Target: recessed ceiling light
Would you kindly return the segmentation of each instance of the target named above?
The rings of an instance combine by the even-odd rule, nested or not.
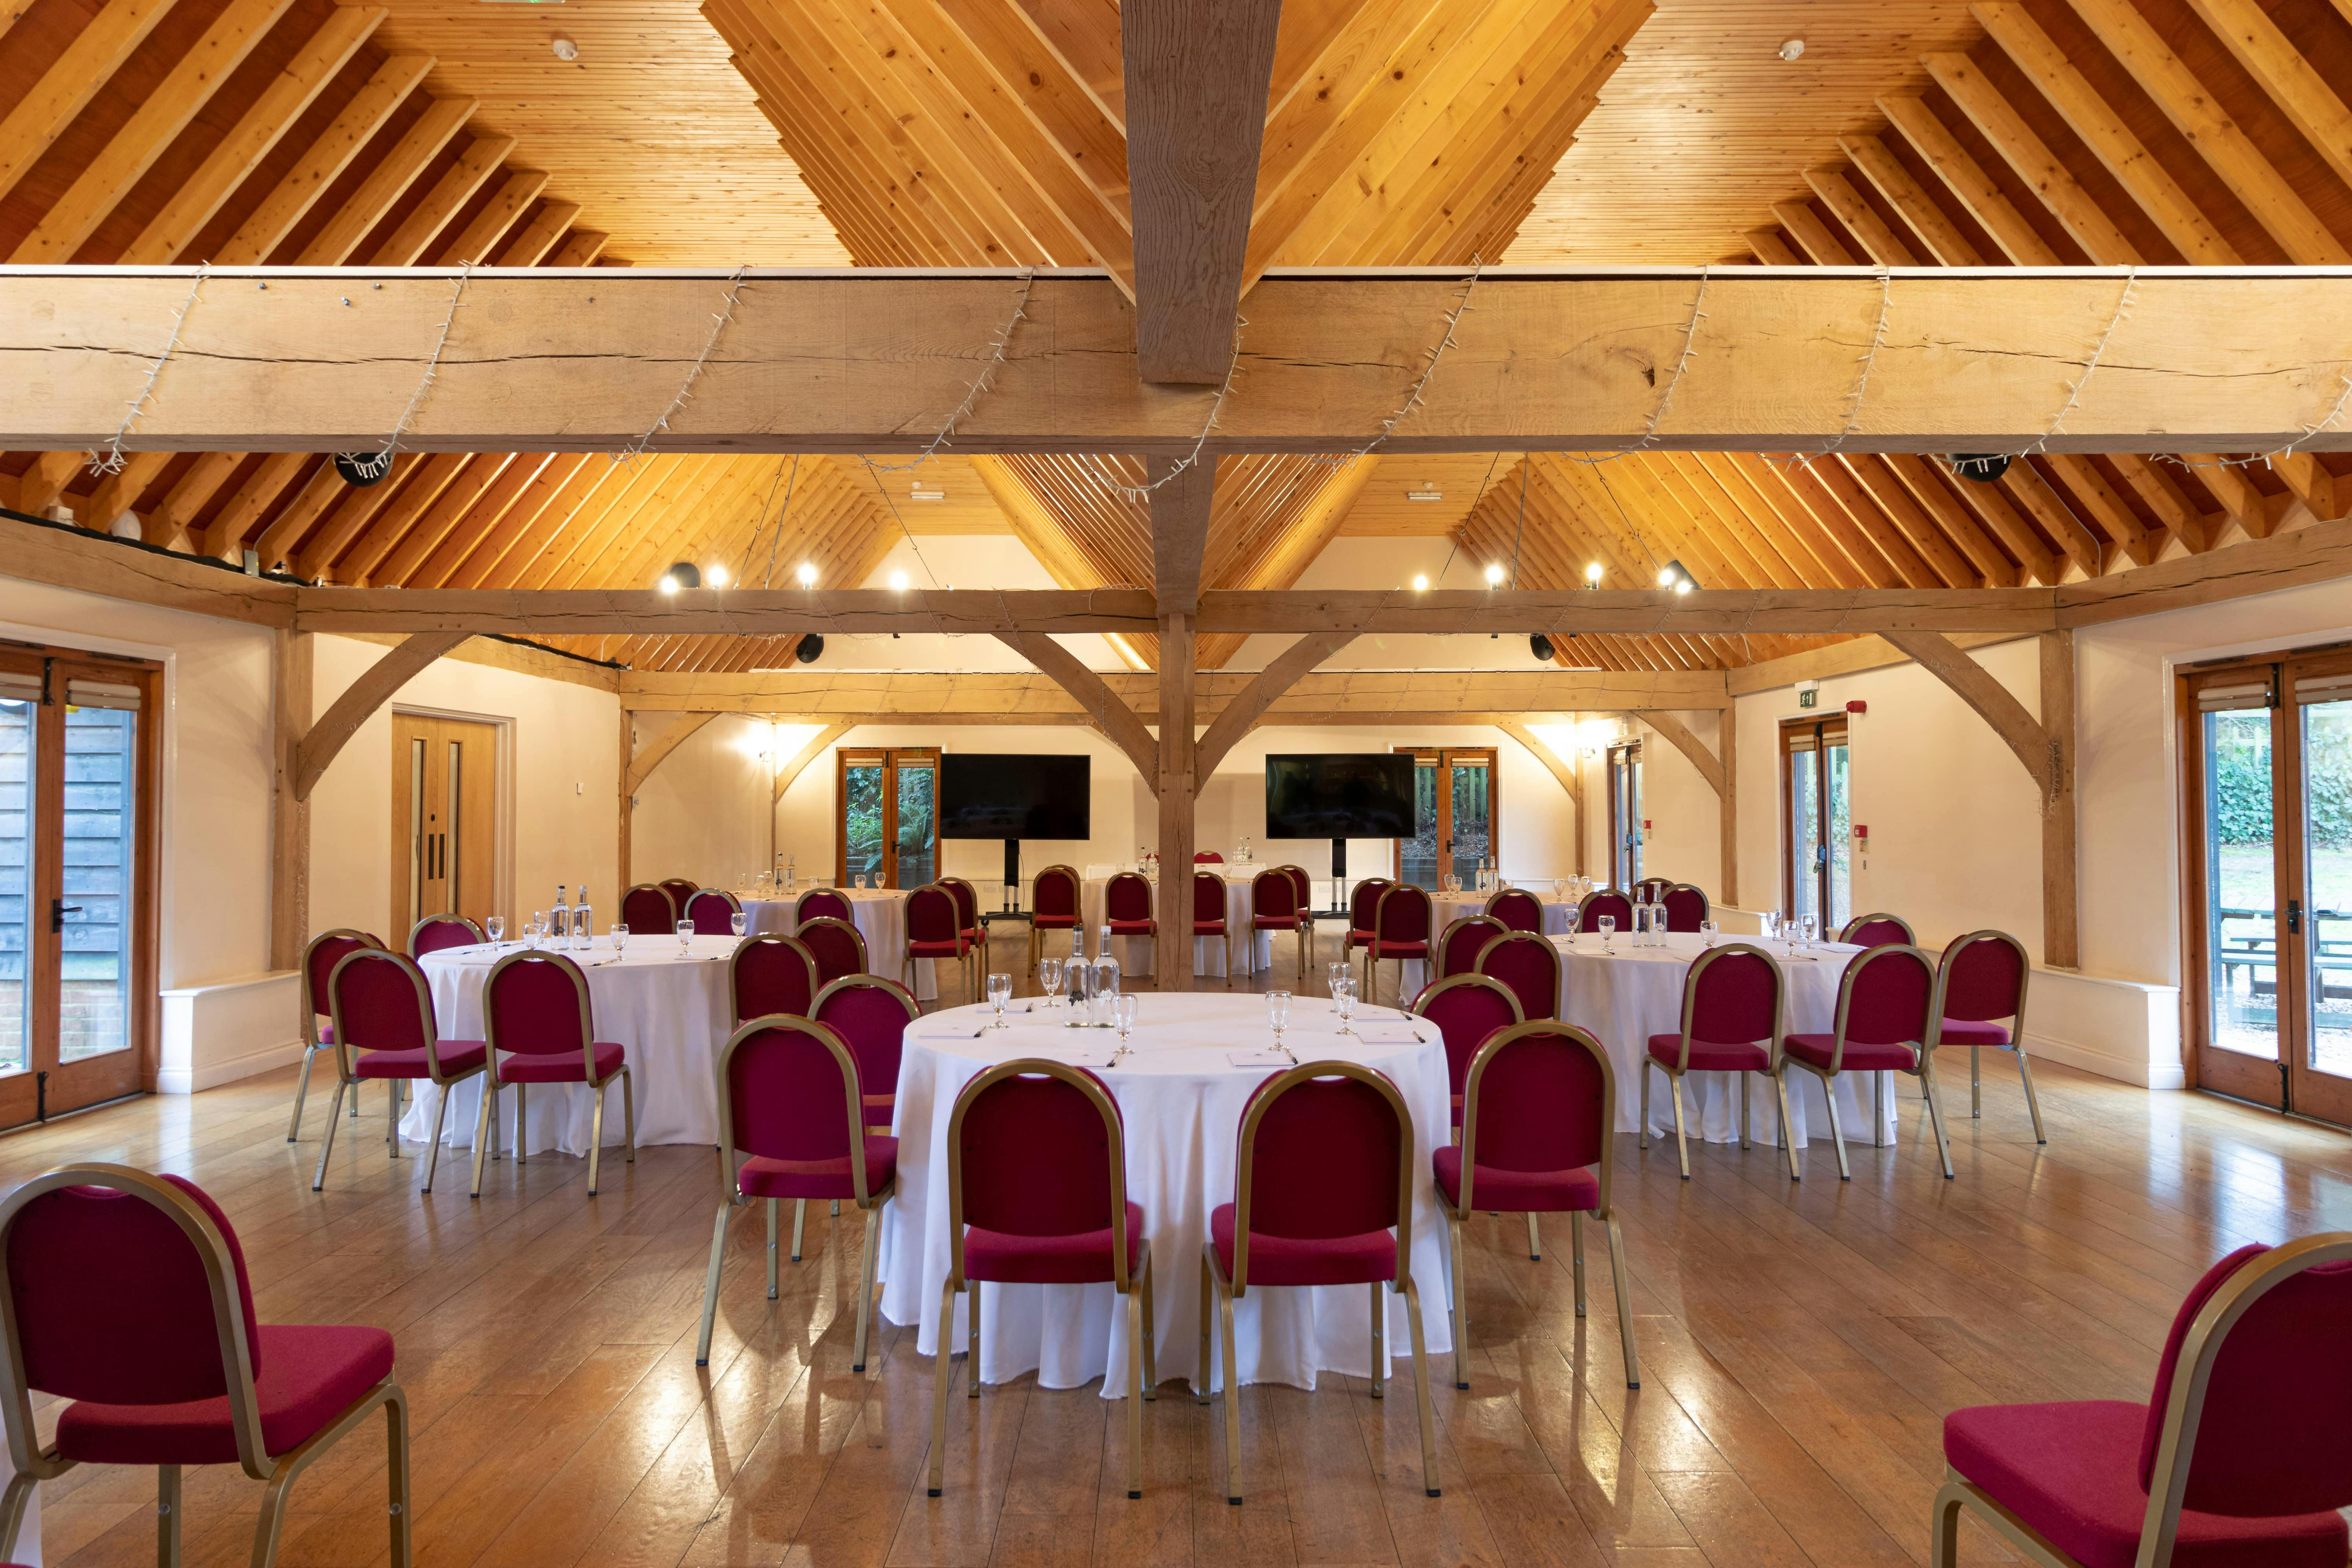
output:
[[[728,581],[729,574],[724,565],[715,563],[704,574],[705,581],[712,587],[723,587]]]
[[[1791,37],[1783,42],[1778,50],[1779,56],[1782,60],[1793,62],[1803,56],[1806,47],[1804,40],[1800,37]]]
[[[1429,580],[1426,574],[1416,574],[1412,582],[1414,592],[1422,592],[1426,591],[1429,585]]]
[[[902,592],[906,591],[910,584],[908,574],[902,570],[892,572],[888,580],[889,585],[894,591]]]
[[[945,490],[935,488],[926,488],[919,483],[910,488],[910,499],[919,501],[938,501],[946,499]]]
[[[1407,490],[1406,497],[1409,502],[1435,502],[1444,500],[1444,494],[1436,482],[1424,480],[1420,488]]]
[[[1603,575],[1603,567],[1600,563],[1594,562],[1588,564],[1585,574],[1588,582],[1597,586]]]
[[[1503,582],[1505,575],[1504,568],[1498,563],[1490,563],[1486,570],[1486,580],[1490,586],[1497,586]]]
[[[814,587],[817,575],[816,570],[813,563],[803,563],[797,570],[797,580],[803,588]]]

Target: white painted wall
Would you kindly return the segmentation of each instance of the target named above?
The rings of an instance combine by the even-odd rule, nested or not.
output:
[[[766,868],[772,849],[769,812],[773,770],[761,752],[778,732],[804,739],[815,730],[774,726],[763,720],[731,714],[712,719],[677,747],[640,788],[632,826],[632,868],[625,885],[683,876],[705,886],[735,887],[745,872]],[[676,718],[650,711],[637,715],[639,746],[654,742]],[[795,751],[801,740],[787,740]]]

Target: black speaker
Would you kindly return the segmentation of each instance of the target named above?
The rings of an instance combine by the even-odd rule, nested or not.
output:
[[[665,574],[681,589],[697,588],[701,587],[701,577],[698,567],[690,563],[680,562],[674,563]]]
[[[817,663],[823,653],[825,642],[820,634],[803,634],[797,646],[797,660],[800,664],[808,665]]]
[[[1956,473],[1961,478],[1980,483],[1994,483],[2001,478],[2011,464],[2011,458],[2003,454],[1953,454],[1949,459]]]
[[[1551,662],[1554,656],[1554,647],[1549,638],[1542,633],[1530,635],[1529,643],[1532,655],[1539,662]]]

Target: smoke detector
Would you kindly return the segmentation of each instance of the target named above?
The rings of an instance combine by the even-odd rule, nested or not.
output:
[[[567,37],[558,36],[551,40],[551,50],[559,59],[568,63],[577,59],[579,52],[577,45]]]
[[[1801,58],[1805,51],[1806,46],[1803,38],[1792,37],[1781,43],[1778,51],[1779,56],[1782,60],[1792,62]]]

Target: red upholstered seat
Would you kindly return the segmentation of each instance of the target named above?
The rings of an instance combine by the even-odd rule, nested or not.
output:
[[[739,1190],[747,1197],[852,1201],[856,1196],[853,1172],[846,1155],[830,1159],[792,1160],[754,1155],[744,1161],[738,1176]],[[898,1141],[894,1137],[868,1135],[863,1139],[867,1192],[884,1191],[895,1178]]]
[[[1193,923],[1193,934],[1197,936],[1220,936],[1225,933],[1225,926],[1223,921],[1209,921],[1196,920]]]
[[[2142,1442],[2150,1421],[2147,1406],[2128,1401],[2087,1401],[1954,1410],[1945,1419],[1944,1447],[1948,1463],[2085,1568],[2133,1568],[2148,1497],[2139,1483]],[[2174,1568],[2342,1568],[2351,1547],[2343,1516],[2332,1511],[2279,1517],[2236,1518],[2183,1509],[2173,1561]]]
[[[1034,1284],[1076,1284],[1116,1280],[1111,1227],[1065,1235],[1029,1235],[995,1231],[971,1225],[964,1234],[965,1276],[967,1279]],[[1129,1200],[1125,1203],[1129,1275],[1139,1272],[1145,1237],[1145,1215],[1141,1206]]]
[[[504,1083],[544,1082],[588,1082],[583,1058],[574,1050],[501,1056],[498,1077]],[[626,1056],[623,1045],[612,1042],[596,1042],[592,1046],[594,1056],[594,1078],[605,1079],[620,1070]]]
[[[1475,1169],[1472,1195],[1475,1207],[1503,1213],[1592,1211],[1600,1203],[1600,1183],[1591,1169],[1572,1168],[1551,1172],[1524,1172],[1480,1164]],[[1433,1151],[1433,1178],[1447,1202],[1458,1205],[1462,1157],[1460,1146],[1450,1145]]]
[[[1382,938],[1379,942],[1379,956],[1387,959],[1408,958],[1427,958],[1430,944],[1424,941],[1399,941]]]
[[[1075,914],[1060,914],[1036,913],[1032,916],[1032,925],[1043,929],[1072,929],[1078,924],[1078,917]]]
[[[914,957],[934,957],[959,958],[968,950],[961,939],[942,939],[932,941],[908,941],[906,951]]]
[[[1917,1054],[1907,1045],[1870,1043],[1848,1039],[1842,1062],[1844,1070],[1913,1070],[1918,1064]],[[1826,1069],[1831,1066],[1836,1037],[1825,1034],[1793,1034],[1784,1037],[1784,1050],[1789,1056]],[[1694,1066],[1697,1065],[1695,1047]]]
[[[256,1388],[265,1447],[274,1457],[299,1447],[392,1373],[394,1341],[382,1330],[360,1326],[266,1326],[257,1330]],[[227,1395],[185,1403],[142,1405],[77,1402],[68,1405],[58,1419],[56,1440],[61,1457],[83,1462],[141,1465],[234,1464],[238,1461]]]
[[[1693,1039],[1690,1050],[1689,1069],[1696,1071],[1769,1071],[1769,1049],[1762,1044],[1717,1044]],[[1650,1036],[1647,1047],[1650,1056],[1666,1067],[1674,1067],[1680,1058],[1682,1036],[1671,1033]]]
[[[352,1070],[356,1078],[392,1079],[428,1079],[432,1074],[425,1047],[418,1047],[403,1049],[363,1051],[357,1053]],[[443,1076],[460,1075],[481,1068],[485,1062],[487,1047],[483,1041],[438,1040],[436,1052]]]
[[[2000,1024],[1947,1017],[1940,1025],[1939,1037],[1941,1044],[1958,1046],[2007,1047],[2011,1043],[2009,1026]]]
[[[1397,1240],[1392,1229],[1328,1238],[1283,1237],[1255,1229],[1250,1238],[1248,1283],[1250,1287],[1350,1284],[1390,1281],[1395,1278]],[[1233,1272],[1236,1205],[1219,1205],[1211,1215],[1212,1240],[1226,1275]]]

